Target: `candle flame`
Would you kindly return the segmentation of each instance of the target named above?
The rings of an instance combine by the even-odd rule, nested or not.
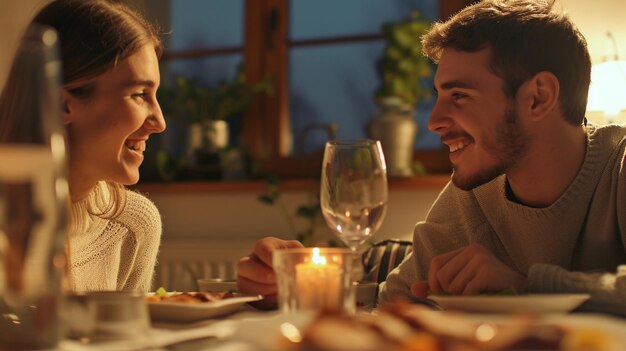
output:
[[[321,265],[325,265],[326,263],[326,257],[320,255],[320,249],[316,247],[317,248],[313,248],[313,253],[312,262],[315,264]]]

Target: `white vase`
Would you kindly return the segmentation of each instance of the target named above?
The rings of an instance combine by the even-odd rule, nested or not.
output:
[[[413,176],[413,150],[418,128],[417,123],[413,118],[415,111],[403,104],[397,99],[393,98],[389,98],[384,100],[380,106],[380,110],[376,113],[367,125],[368,136],[373,139],[381,141],[381,143],[387,167],[387,171],[390,176],[403,177]]]
[[[212,120],[208,121],[200,122],[189,125],[187,139],[187,153],[192,154],[199,149],[203,149],[209,151],[215,151],[227,147],[229,142],[229,131],[228,124],[222,120]]]

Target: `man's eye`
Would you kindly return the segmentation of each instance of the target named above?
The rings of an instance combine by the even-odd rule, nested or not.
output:
[[[455,92],[457,93],[453,93],[452,96],[453,100],[455,100],[456,101],[464,98],[468,96],[466,94]]]

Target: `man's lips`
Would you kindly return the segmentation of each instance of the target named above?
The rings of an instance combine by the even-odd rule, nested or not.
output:
[[[471,143],[464,141],[458,141],[456,142],[455,142],[447,144],[451,153],[459,150],[463,149]]]
[[[450,153],[452,153],[463,149],[474,142],[474,140],[469,134],[465,133],[450,133],[442,136],[440,140],[444,144],[448,146]]]

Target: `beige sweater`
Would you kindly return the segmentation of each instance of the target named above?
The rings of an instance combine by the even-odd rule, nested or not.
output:
[[[555,203],[545,208],[532,208],[508,200],[505,194],[506,176],[501,176],[488,183],[470,191],[462,191],[449,182],[431,208],[425,221],[417,224],[414,231],[414,252],[399,267],[390,273],[385,284],[381,289],[380,301],[386,301],[396,295],[410,296],[410,284],[426,278],[430,260],[433,256],[474,243],[479,243],[493,251],[498,258],[519,272],[528,276],[530,290],[536,292],[591,292],[596,303],[626,303],[626,291],[616,291],[611,279],[603,279],[600,285],[598,276],[587,273],[574,273],[569,271],[589,272],[593,271],[614,272],[617,266],[626,263],[626,171],[623,167],[626,127],[620,126],[607,126],[603,127],[587,126],[587,148],[584,162],[579,173],[567,190]]]
[[[162,228],[160,215],[156,207],[149,199],[133,191],[126,190],[126,206],[120,215],[113,219],[104,219],[93,216],[89,226],[86,231],[74,234],[70,237],[71,259],[71,288],[75,291],[118,290],[129,290],[146,292],[150,289],[160,241]]]

